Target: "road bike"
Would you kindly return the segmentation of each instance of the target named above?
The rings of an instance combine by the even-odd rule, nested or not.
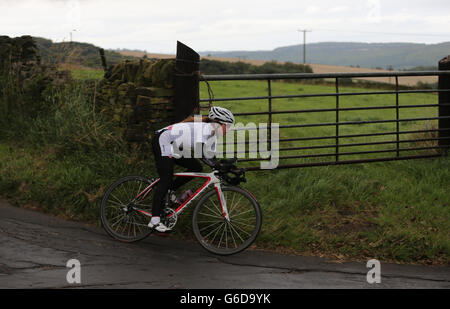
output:
[[[161,220],[167,226],[173,229],[177,222],[178,216],[195,200],[200,198],[193,211],[192,224],[194,235],[203,248],[212,253],[220,255],[228,255],[235,254],[244,250],[252,244],[259,234],[262,223],[262,213],[260,205],[254,196],[247,190],[238,185],[242,182],[246,182],[245,169],[240,169],[235,166],[236,159],[225,159],[215,166],[209,166],[213,169],[211,173],[184,172],[173,174],[177,177],[185,177],[202,178],[206,181],[189,197],[181,203],[172,202],[167,193],[164,202],[164,208],[161,214]],[[160,178],[151,178],[136,175],[122,177],[114,182],[107,190],[102,200],[101,207],[101,219],[103,227],[109,235],[118,240],[125,242],[133,242],[141,240],[147,237],[154,231],[148,227],[151,216],[153,194]]]

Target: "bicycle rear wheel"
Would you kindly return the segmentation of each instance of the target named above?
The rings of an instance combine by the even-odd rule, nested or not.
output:
[[[102,200],[101,207],[101,218],[102,226],[109,235],[118,240],[126,242],[133,242],[141,240],[150,235],[153,231],[146,225],[150,222],[150,217],[136,210],[137,209],[151,214],[153,195],[152,189],[148,194],[142,194],[139,200],[135,198],[146,188],[153,182],[149,179],[142,176],[126,176],[115,181],[107,190]]]
[[[218,195],[215,189],[206,193],[199,202],[194,210],[193,217],[193,230],[196,237],[199,242],[207,251],[220,255],[228,255],[235,254],[244,250],[250,246],[257,237],[260,231],[262,223],[262,214],[260,206],[253,196],[241,188],[232,186],[228,187],[223,186],[222,189],[226,202],[230,220],[229,221],[224,218]]]

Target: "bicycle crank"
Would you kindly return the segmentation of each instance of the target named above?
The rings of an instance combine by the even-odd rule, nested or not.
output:
[[[163,218],[162,218],[165,225],[170,228],[173,229],[177,222],[177,215],[174,209],[166,207],[163,211]]]

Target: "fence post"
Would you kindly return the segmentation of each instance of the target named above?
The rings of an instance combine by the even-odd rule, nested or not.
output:
[[[400,157],[400,133],[400,127],[399,129],[400,124],[399,105],[399,88],[398,75],[395,76],[396,96],[396,153],[397,157]]]
[[[335,138],[335,160],[336,162],[339,161],[339,79],[337,76],[335,80],[336,98],[336,119]]]
[[[444,147],[440,149],[442,154],[448,154],[449,150],[450,142],[450,118],[448,118],[450,115],[450,91],[444,91],[438,93],[439,99],[439,117],[448,117],[446,118],[438,120],[438,125],[439,147]],[[450,75],[440,75],[438,83],[438,90],[450,90]],[[438,70],[450,70],[450,55],[439,61]]]
[[[175,79],[174,83],[175,91],[174,100],[175,114],[175,121],[180,121],[194,113],[199,113],[200,110],[199,105],[199,71],[200,55],[193,50],[180,42],[177,42],[177,50],[175,70]]]
[[[268,132],[269,136],[268,135],[269,144],[268,146],[270,150],[272,150],[271,147],[272,143],[271,139],[272,133],[272,92],[271,81],[272,80],[268,79],[268,114],[268,128],[269,128]]]

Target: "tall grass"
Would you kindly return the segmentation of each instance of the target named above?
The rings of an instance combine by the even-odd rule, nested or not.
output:
[[[106,186],[118,177],[132,173],[147,174],[153,167],[152,160],[143,160],[141,155],[123,142],[120,136],[114,135],[109,120],[97,111],[92,89],[96,85],[80,81],[75,81],[62,88],[49,88],[44,92],[39,111],[27,112],[27,104],[15,104],[2,119],[0,130],[0,194],[19,204],[31,204],[44,211],[76,219],[94,221],[98,219],[99,202]],[[0,106],[4,111],[9,103],[3,98],[0,102]],[[21,99],[17,94],[16,99]]]
[[[95,105],[95,97],[87,91],[85,82],[76,81],[62,89],[53,90],[47,96],[48,111],[37,116],[34,122],[31,124],[30,133],[27,137],[29,142],[34,143],[51,144],[59,148],[69,151],[92,149],[115,149],[115,147],[121,147],[123,143],[120,138],[113,135],[111,127],[104,117],[97,112]]]

